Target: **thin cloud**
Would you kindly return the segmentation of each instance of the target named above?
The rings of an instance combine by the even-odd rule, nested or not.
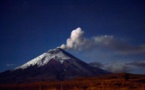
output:
[[[105,69],[111,72],[117,73],[124,72],[128,72],[133,70],[133,68],[129,66],[124,63],[111,63],[107,65],[105,65],[104,69]]]
[[[132,69],[134,68],[129,65],[125,63],[120,62],[116,62],[112,63],[103,64],[99,62],[92,62],[88,64],[91,65],[91,66],[101,68],[108,71],[115,73],[128,72],[134,70]]]
[[[101,68],[105,66],[101,63],[99,62],[92,62],[88,64],[91,65],[91,66]]]
[[[6,64],[7,67],[10,67],[16,65],[14,64]]]
[[[127,65],[132,65],[133,66],[145,68],[145,61],[138,61],[140,62],[135,61],[135,62],[128,63]]]

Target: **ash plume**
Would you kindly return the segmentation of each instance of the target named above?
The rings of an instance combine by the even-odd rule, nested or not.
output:
[[[134,46],[120,39],[115,37],[112,35],[100,35],[89,38],[84,37],[85,32],[79,27],[77,28],[71,32],[70,37],[66,40],[66,44],[62,44],[61,46],[58,46],[63,49],[70,50],[79,50],[77,51],[86,50],[91,50],[91,49],[95,50],[102,49],[102,50],[106,49],[110,51],[116,52],[122,54],[137,54],[144,53],[145,55],[145,45]]]

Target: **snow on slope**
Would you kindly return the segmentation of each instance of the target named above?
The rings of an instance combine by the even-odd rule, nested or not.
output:
[[[54,59],[61,63],[63,63],[64,60],[68,60],[71,59],[71,58],[64,54],[63,53],[59,48],[55,48],[57,49],[52,49],[47,52],[46,52],[35,58],[31,60],[19,67],[15,68],[16,69],[26,69],[28,67],[36,65],[39,67],[40,67],[47,64],[51,59]]]

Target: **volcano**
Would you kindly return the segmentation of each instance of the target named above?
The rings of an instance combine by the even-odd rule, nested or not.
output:
[[[98,76],[106,74],[108,74],[110,73],[106,71],[99,68],[93,67],[77,58],[70,54],[64,50],[60,48],[54,48],[56,49],[52,49],[31,60],[24,64],[23,65],[11,70],[8,70],[4,72],[0,73],[0,83],[21,83],[32,82],[47,81],[51,81],[66,80],[73,79],[79,77],[83,77]]]

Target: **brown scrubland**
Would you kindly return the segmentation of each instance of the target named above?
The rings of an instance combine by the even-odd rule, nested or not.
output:
[[[84,77],[73,79],[74,80],[61,81],[41,82],[26,83],[12,84],[0,84],[0,90],[145,90],[145,75],[138,75],[126,73],[119,73],[117,74],[112,74],[106,75],[95,77]]]

